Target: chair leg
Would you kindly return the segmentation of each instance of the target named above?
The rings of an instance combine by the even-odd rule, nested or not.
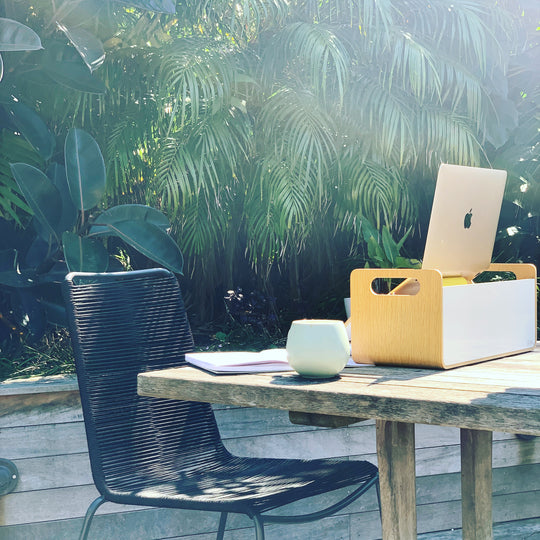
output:
[[[223,540],[225,529],[228,513],[226,512],[222,512],[220,516],[220,520],[218,530],[217,536],[217,540]]]
[[[100,506],[105,502],[106,502],[103,496],[100,496],[94,500],[88,508],[85,517],[79,538],[79,540],[86,540],[87,538],[90,526],[95,513]]]
[[[378,477],[375,485],[378,503],[379,517],[380,515],[381,525],[382,523],[382,512],[381,505],[380,486],[379,480]]]
[[[252,517],[255,527],[255,534],[256,540],[264,540],[264,524],[262,519],[260,515],[256,514],[252,516]]]

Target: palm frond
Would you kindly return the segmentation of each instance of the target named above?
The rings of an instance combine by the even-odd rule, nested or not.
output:
[[[193,310],[208,316],[212,316],[213,306],[214,287],[208,287],[208,282],[225,289],[224,248],[224,237],[227,233],[228,227],[228,213],[221,203],[213,198],[208,199],[201,193],[200,196],[191,198],[184,206],[176,221],[175,234],[176,240],[184,256],[185,261],[184,274],[190,281],[190,289],[197,302],[202,302],[202,306],[194,306]],[[189,294],[187,299],[189,303]]]
[[[186,38],[174,41],[164,52],[160,68],[159,77],[161,84],[161,98],[165,104],[170,119],[169,130],[173,129],[174,125],[181,127],[188,123],[197,123],[200,117],[206,114],[211,114],[229,105],[234,86],[236,70],[233,50],[222,43],[206,39]]]
[[[31,210],[24,200],[10,169],[9,164],[11,163],[24,162],[33,165],[34,167],[42,169],[44,165],[43,160],[30,144],[19,135],[15,135],[4,130],[0,132],[0,215],[7,219],[13,219],[17,224],[21,225],[21,217],[23,213],[32,214]]]
[[[444,62],[442,69],[442,78],[443,84],[446,89],[442,96],[442,102],[449,110],[466,115],[479,127],[484,126],[486,115],[494,110],[490,106],[490,100],[482,81],[478,76],[473,73],[464,66],[456,62],[453,58],[442,55]]]
[[[181,138],[169,137],[161,141],[159,153],[159,163],[156,173],[159,193],[163,206],[169,210],[173,215],[177,215],[185,200],[190,200],[196,193],[196,186],[195,182],[198,175],[196,165],[190,151]]]
[[[403,231],[410,227],[414,219],[417,210],[415,202],[408,190],[406,181],[401,172],[395,168],[387,168],[370,161],[359,161],[349,154],[342,164],[343,184],[340,189],[340,200],[336,208],[336,218],[347,230],[351,216],[365,217],[380,230],[384,226],[397,231]]]
[[[397,163],[401,165],[414,162],[420,150],[418,144],[413,122],[415,106],[415,100],[405,92],[396,86],[388,88],[371,69],[367,69],[350,88],[347,98],[344,115],[353,120],[357,127],[356,136],[358,141],[364,146],[370,149],[369,154],[382,163]]]
[[[417,119],[417,125],[416,129],[419,139],[425,148],[424,153],[428,166],[437,166],[442,162],[446,162],[471,166],[481,166],[482,147],[471,128],[470,124],[464,117],[451,112],[439,109],[426,107],[418,112]]]
[[[294,73],[296,77],[302,77],[315,94],[319,94],[325,100],[330,90],[335,101],[342,103],[346,85],[349,79],[351,61],[347,48],[338,35],[329,27],[322,24],[311,24],[303,22],[296,22],[288,25],[274,36],[270,47],[266,48],[263,58],[263,65],[269,79],[283,76],[283,71]]]
[[[388,73],[389,85],[397,84],[401,89],[408,89],[421,103],[427,99],[440,98],[442,86],[440,75],[438,69],[438,63],[434,56],[432,48],[411,34],[402,30],[397,30],[393,48],[393,53],[390,68]]]
[[[318,187],[314,195],[320,200],[324,191],[324,181],[328,168],[328,164],[336,160],[336,149],[335,145],[336,131],[333,119],[321,108],[320,104],[312,94],[284,88],[269,99],[262,110],[258,126],[264,134],[263,143],[266,154],[272,153],[277,162],[284,160],[289,164],[290,168],[300,171],[306,182],[311,178],[315,180]]]
[[[252,264],[262,272],[268,263],[276,262],[279,257],[284,257],[286,253],[297,255],[304,249],[307,239],[317,227],[325,210],[316,199],[313,182],[306,182],[303,172],[290,168],[286,162],[268,158],[262,162],[257,175],[257,180],[249,185],[245,204],[247,252]]]
[[[196,0],[189,0],[183,3],[187,6],[187,14],[191,21],[198,21],[199,27],[208,30],[208,22],[215,26],[221,34],[234,36],[235,41],[247,42],[266,28],[284,22],[291,12],[291,4],[286,0],[242,0],[236,3],[229,0],[207,0],[203,2]]]
[[[207,198],[202,195],[193,198],[184,206],[178,230],[178,240],[182,251],[190,257],[204,257],[205,263],[218,260],[215,256],[218,252],[223,250],[223,239],[227,226],[227,213],[216,200]]]
[[[157,191],[162,195],[165,207],[176,213],[187,202],[203,193],[208,199],[212,192],[216,195],[225,187],[224,178],[233,178],[239,162],[250,153],[251,141],[251,125],[248,117],[233,107],[231,110],[206,118],[190,130],[186,129],[162,140],[161,148],[156,158]]]
[[[136,111],[126,112],[123,117],[115,124],[110,127],[106,142],[106,154],[108,186],[108,191],[117,197],[128,194],[136,194],[134,189],[139,182],[150,176],[151,166],[151,157],[154,152],[154,148],[149,146],[154,139],[150,130],[152,125],[149,118],[141,130],[141,121],[143,117]]]
[[[407,20],[403,23],[412,33],[432,39],[437,50],[459,59],[460,62],[471,70],[477,70],[482,77],[489,76],[489,71],[494,64],[504,63],[501,44],[505,39],[516,39],[517,15],[506,10],[501,2],[488,3],[471,0],[458,0],[450,4],[444,0],[436,0],[428,2],[424,0],[408,0]]]

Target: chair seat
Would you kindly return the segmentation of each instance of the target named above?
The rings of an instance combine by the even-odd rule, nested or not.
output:
[[[125,475],[109,481],[109,494],[107,498],[114,502],[117,497],[119,502],[151,506],[155,505],[208,510],[213,502],[222,511],[226,505],[229,511],[251,514],[255,511],[261,513],[309,496],[313,496],[343,487],[370,482],[377,473],[377,466],[365,461],[349,461],[330,459],[301,460],[261,458],[244,458],[229,455],[224,461],[207,463],[192,472],[174,469],[169,471],[155,467],[140,471],[126,471]]]
[[[182,366],[185,362],[185,353],[193,350],[193,341],[178,282],[173,274],[162,268],[129,272],[98,274],[73,273],[67,276],[63,287],[73,345],[93,478],[100,495],[88,508],[81,531],[80,540],[86,540],[92,519],[100,505],[108,501],[113,503],[221,512],[217,540],[223,540],[228,513],[242,513],[252,518],[257,540],[264,540],[264,523],[304,523],[320,519],[340,510],[374,486],[378,489],[378,469],[370,462],[329,459],[312,460],[240,457],[231,455],[223,444],[212,408],[208,403],[143,397],[137,394],[137,376],[140,372]],[[345,496],[336,494],[337,502],[314,512],[308,507],[300,516],[264,513],[296,501],[340,489],[350,487]]]

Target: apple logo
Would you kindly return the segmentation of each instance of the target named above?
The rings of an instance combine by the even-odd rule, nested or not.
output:
[[[471,227],[472,213],[472,208],[465,214],[464,221],[464,227],[465,229],[469,229]]]

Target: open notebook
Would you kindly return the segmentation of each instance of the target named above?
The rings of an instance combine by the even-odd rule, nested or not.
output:
[[[186,362],[213,373],[240,373],[293,371],[287,360],[287,354],[286,349],[267,349],[260,352],[233,351],[213,352],[199,352],[189,353],[185,355]],[[357,367],[360,365],[355,363],[350,359],[346,367]]]
[[[285,349],[269,349],[259,352],[232,351],[214,352],[201,352],[189,353],[185,355],[186,362],[211,372],[216,373],[238,373],[261,372],[292,371],[292,369],[287,361],[287,354]]]

